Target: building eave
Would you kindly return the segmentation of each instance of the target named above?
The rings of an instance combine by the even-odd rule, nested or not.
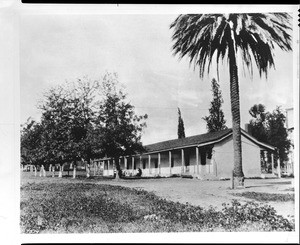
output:
[[[218,139],[210,141],[204,142],[205,143],[195,144],[187,145],[178,147],[168,148],[163,149],[154,151],[149,151],[144,153],[138,154],[140,155],[144,155],[156,153],[168,151],[175,150],[183,149],[193,147],[200,147],[213,144],[218,143],[222,141],[232,135],[232,132],[227,132],[229,133],[222,137],[221,137]]]
[[[276,147],[274,147],[265,143],[259,141],[255,138],[249,134],[245,132],[242,129],[241,131],[242,135],[253,142],[259,146],[263,148],[266,148],[273,151],[276,151]]]

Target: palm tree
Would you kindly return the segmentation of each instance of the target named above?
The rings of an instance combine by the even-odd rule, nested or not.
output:
[[[219,61],[227,57],[229,65],[230,83],[230,90],[232,121],[233,139],[234,159],[233,180],[234,186],[244,186],[244,176],[242,168],[242,155],[241,140],[240,117],[239,89],[237,59],[240,53],[242,63],[247,67],[252,77],[253,74],[252,63],[253,58],[259,71],[260,77],[263,73],[267,76],[267,72],[270,67],[275,67],[273,57],[274,44],[278,45],[282,50],[287,51],[292,50],[291,43],[291,37],[287,32],[292,29],[290,22],[291,16],[286,13],[269,13],[267,14],[256,13],[252,14],[195,14],[179,15],[170,26],[174,30],[172,40],[176,42],[173,45],[174,55],[179,54],[179,58],[189,57],[190,64],[194,64],[194,70],[198,65],[200,78],[202,78],[207,67],[208,74],[214,56],[215,58],[218,72]]]

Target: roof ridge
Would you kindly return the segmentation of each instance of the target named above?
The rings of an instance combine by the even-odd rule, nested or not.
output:
[[[229,129],[226,129],[218,131],[212,132],[208,132],[203,134],[199,134],[178,139],[173,139],[169,140],[161,141],[154,143],[145,145],[144,147],[160,144],[179,141],[184,141],[194,138],[200,137],[204,137],[209,135],[213,135],[217,134],[216,135],[220,134],[224,135],[222,134],[230,133],[232,130],[232,128],[227,128]]]

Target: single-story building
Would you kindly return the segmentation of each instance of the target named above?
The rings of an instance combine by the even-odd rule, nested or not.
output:
[[[227,129],[221,131],[197,135],[180,139],[170,140],[144,146],[146,151],[141,154],[120,157],[119,159],[102,158],[94,161],[91,174],[97,174],[97,172],[105,176],[113,175],[115,168],[115,161],[119,161],[121,169],[126,171],[132,175],[137,173],[139,167],[142,171],[142,176],[170,176],[175,174],[180,175],[189,175],[203,179],[213,179],[230,178],[232,174],[234,158],[233,155],[233,146],[232,129]],[[243,170],[245,177],[261,177],[261,151],[267,151],[272,152],[272,172],[274,173],[274,160],[273,153],[277,150],[273,146],[260,142],[244,130],[241,130],[242,140],[242,148]]]

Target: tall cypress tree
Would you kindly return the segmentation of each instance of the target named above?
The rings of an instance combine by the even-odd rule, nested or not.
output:
[[[202,118],[206,121],[207,125],[208,132],[214,132],[226,129],[228,127],[224,124],[226,124],[226,120],[224,118],[224,114],[221,108],[223,101],[222,95],[221,92],[220,87],[217,81],[213,78],[211,83],[213,96],[213,100],[211,102],[211,106],[209,110],[210,115]]]
[[[178,139],[183,138],[185,138],[185,134],[184,123],[182,118],[180,109],[178,107]]]

